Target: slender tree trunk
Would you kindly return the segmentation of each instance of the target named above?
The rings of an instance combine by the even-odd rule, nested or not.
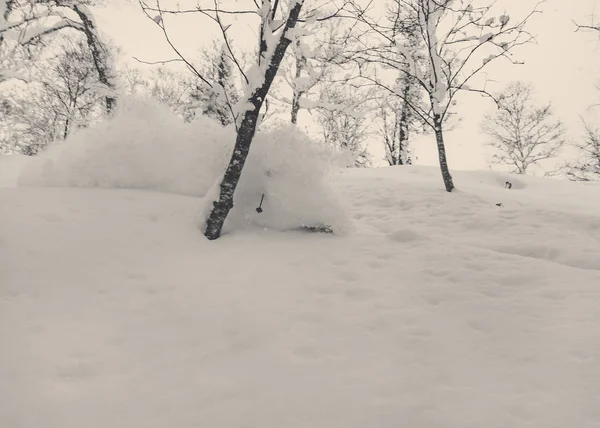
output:
[[[442,177],[444,182],[445,188],[447,192],[451,192],[454,188],[453,180],[449,170],[447,160],[444,140],[443,135],[442,121],[439,115],[434,115],[434,130],[436,138],[439,160]]]
[[[399,126],[398,149],[398,156],[397,165],[405,165],[406,150],[405,146],[407,137],[406,136],[405,127],[403,122],[406,118],[402,112],[400,120],[401,120]]]
[[[66,139],[69,133],[69,118],[67,117],[65,121],[65,123],[63,133],[63,140],[67,140]]]
[[[291,123],[293,124],[297,124],[298,113],[300,108],[299,101],[300,97],[299,93],[295,92],[293,96],[291,114]]]
[[[82,9],[77,5],[73,5],[72,9],[79,17],[83,24],[83,33],[85,34],[87,43],[90,50],[96,71],[98,75],[98,79],[110,92],[114,92],[116,86],[113,81],[113,75],[109,62],[105,46],[101,42],[98,37],[96,28],[91,18],[86,14],[86,9]],[[105,95],[105,108],[107,113],[111,113],[116,106],[116,97],[113,95]]]
[[[258,120],[258,108],[252,111],[247,111],[243,118],[238,132],[236,137],[236,141],[233,153],[220,186],[220,196],[218,201],[213,202],[214,207],[207,221],[205,235],[208,239],[213,240],[219,238],[226,218],[229,212],[233,207],[234,193],[241,176],[242,170],[248,155],[250,147],[256,128]]]
[[[291,114],[291,124],[297,124],[297,120],[300,107],[300,99],[304,92],[305,91],[301,91],[294,87],[293,90],[293,94]],[[303,70],[306,64],[307,59],[300,51],[300,40],[296,40],[296,47],[297,51],[296,56],[296,65],[295,76],[296,82],[300,78]]]
[[[285,28],[270,59],[263,83],[249,98],[248,102],[255,108],[245,111],[236,138],[234,149],[224,176],[220,184],[219,200],[213,202],[213,208],[206,222],[205,236],[211,241],[219,238],[226,219],[234,204],[234,195],[254,137],[259,117],[260,110],[283,59],[285,52],[291,41],[287,36],[287,31],[296,25],[304,0],[298,0],[290,12]],[[261,50],[264,43],[261,42]]]
[[[400,116],[399,133],[399,142],[398,165],[408,165],[408,156],[407,147],[409,135],[409,126],[408,122],[409,118],[409,106],[406,100],[407,100],[410,93],[410,83],[406,80],[403,91],[403,100],[402,108]]]

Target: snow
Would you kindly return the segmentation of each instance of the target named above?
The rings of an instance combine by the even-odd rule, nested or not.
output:
[[[479,38],[479,43],[482,44],[487,42],[493,39],[494,38],[494,34],[492,33],[486,33]]]
[[[268,427],[330,427],[491,428],[596,428],[600,419],[600,210],[599,183],[574,183],[488,172],[453,172],[458,191],[445,193],[437,168],[422,167],[349,169],[335,176],[327,187],[354,226],[347,233],[330,235],[277,231],[254,224],[232,230],[217,242],[204,239],[197,225],[199,207],[208,200],[198,191],[181,192],[176,181],[201,181],[193,168],[180,168],[190,155],[177,140],[186,138],[179,124],[147,120],[145,128],[135,130],[148,141],[149,154],[143,155],[132,140],[135,115],[130,111],[130,129],[99,128],[98,148],[65,149],[48,154],[67,181],[57,182],[58,170],[41,177],[37,159],[0,157],[0,162],[0,251],[0,427],[31,428]],[[285,171],[312,161],[302,155],[301,137],[289,144],[289,129],[259,160],[280,173],[279,192],[290,192],[281,203],[292,203],[300,188],[285,184]],[[168,162],[176,162],[174,181],[157,188],[126,189],[152,178],[142,164],[166,178]],[[103,165],[107,169],[103,189],[82,180]],[[203,134],[193,133],[200,149],[218,132],[205,125]],[[171,131],[172,155],[154,147]],[[279,157],[275,150],[298,144],[294,156]],[[17,165],[22,179],[37,186],[15,187],[14,180]],[[325,163],[302,175],[315,178]],[[85,147],[84,132],[71,144]],[[254,197],[247,189],[238,198]],[[171,156],[159,163],[152,156]],[[75,168],[88,155],[80,171]],[[110,166],[121,158],[121,167]]]
[[[214,184],[218,182],[230,158],[236,134],[232,128],[225,128],[208,118],[202,117],[187,125],[167,107],[145,98],[128,100],[123,98],[112,119],[77,133],[64,143],[59,143],[23,167],[18,182],[23,186],[83,187],[88,188],[131,188],[201,197],[213,189],[211,200],[215,195]],[[344,159],[318,145],[292,126],[280,127],[256,135],[242,179],[234,209],[227,226],[237,228],[250,224],[277,229],[285,229],[307,225],[327,223],[341,232],[348,228],[341,204],[331,192],[328,180]],[[263,193],[267,195],[265,199],[265,212],[259,216],[255,211]],[[200,220],[212,206],[209,201],[200,211]]]
[[[450,8],[450,1],[441,6],[433,0],[428,0],[427,15],[422,11],[419,12],[420,27],[426,32],[429,67],[429,80],[431,100],[431,108],[434,115],[438,116],[442,116],[445,110],[444,106],[448,93],[448,87],[442,78],[445,76],[442,63],[441,50],[444,47],[439,45],[437,34],[439,22]]]
[[[19,175],[22,169],[30,160],[28,157],[20,155],[0,155],[0,187],[15,187],[17,184]]]

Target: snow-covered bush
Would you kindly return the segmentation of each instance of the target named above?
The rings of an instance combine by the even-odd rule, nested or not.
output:
[[[63,142],[57,142],[45,152],[30,161],[20,173],[19,186],[33,186],[123,188],[142,189],[202,197],[206,196],[203,206],[208,208],[214,196],[215,183],[222,176],[232,151],[235,140],[235,129],[223,127],[211,119],[202,116],[190,123],[185,123],[168,108],[148,98],[122,99],[115,114],[111,119],[90,128],[79,131]],[[235,197],[235,206],[227,223],[228,228],[238,228],[247,223],[278,229],[327,223],[338,230],[344,229],[341,223],[343,211],[329,190],[328,177],[340,166],[337,155],[316,143],[292,125],[259,132],[256,136]],[[263,193],[265,194],[262,213],[255,212]]]

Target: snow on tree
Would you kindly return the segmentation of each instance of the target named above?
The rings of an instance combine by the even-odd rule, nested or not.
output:
[[[61,52],[57,55],[51,55],[49,59],[39,59],[31,72],[33,78],[29,83],[7,90],[4,100],[6,111],[1,120],[1,126],[11,128],[11,142],[13,150],[28,155],[35,155],[55,140],[64,140],[73,130],[87,126],[101,115],[103,98],[102,91],[98,91],[98,79],[85,41],[75,42],[63,39],[60,43]]]
[[[288,55],[291,60],[284,63],[282,77],[292,91],[291,99],[277,95],[277,99],[290,106],[290,122],[296,124],[298,120],[298,115],[301,109],[310,109],[316,107],[320,98],[319,89],[334,78],[336,71],[340,71],[340,66],[348,49],[352,31],[340,21],[331,20],[327,19],[335,14],[318,14],[314,11],[309,11],[302,30],[297,29],[294,33],[295,38],[291,45],[292,55]],[[317,18],[322,15],[327,16]]]
[[[399,97],[386,91],[382,91],[381,97],[378,101],[377,131],[385,150],[385,159],[389,166],[400,165],[410,165],[412,161],[412,151],[410,145],[410,136],[418,131],[424,126],[409,105],[418,103],[421,92],[409,76],[403,75],[397,79],[398,88],[394,90],[403,96]]]
[[[22,71],[27,68],[28,58],[23,52],[42,41],[68,30],[80,32],[85,38],[98,79],[105,89],[105,107],[108,112],[112,111],[116,103],[115,88],[115,75],[109,50],[100,37],[94,16],[89,7],[92,4],[85,0],[57,1],[44,0],[40,1],[26,0],[22,2],[17,2],[10,0],[1,0],[0,4],[3,11],[0,23],[0,82],[15,78],[24,78]]]
[[[449,169],[444,138],[445,124],[460,92],[469,91],[487,95],[484,84],[476,82],[476,78],[492,62],[503,57],[515,62],[510,55],[513,49],[532,40],[532,36],[524,29],[530,17],[537,12],[537,8],[522,19],[513,20],[506,14],[494,15],[494,2],[486,4],[473,0],[394,0],[391,10],[384,19],[371,18],[368,11],[353,2],[352,6],[355,18],[365,26],[363,49],[355,53],[354,57],[360,72],[361,78],[402,98],[403,94],[388,85],[378,74],[378,66],[403,73],[413,78],[426,94],[426,103],[405,99],[411,109],[434,132],[442,176],[446,190],[450,192],[455,188]]]
[[[316,108],[317,113],[316,120],[321,126],[323,130],[323,138],[326,144],[348,153],[351,157],[353,166],[360,167],[370,166],[370,158],[366,146],[367,139],[369,132],[368,122],[365,115],[364,106],[360,106],[365,102],[365,97],[358,94],[351,88],[337,87],[332,86],[323,91],[321,95],[320,106]]]
[[[211,212],[206,221],[204,233],[209,240],[219,239],[225,221],[234,204],[234,194],[237,187],[258,125],[261,119],[261,111],[288,47],[292,41],[294,29],[299,21],[304,0],[292,0],[288,2],[264,0],[260,3],[255,3],[256,8],[228,10],[222,8],[217,0],[210,6],[198,5],[193,11],[211,19],[220,30],[222,40],[230,57],[241,73],[246,83],[243,93],[234,110],[235,117],[236,139],[229,163],[220,181]],[[233,23],[225,23],[223,16],[231,16],[247,15],[254,18],[258,27],[257,54],[255,61],[248,70],[243,70],[232,49],[228,30]],[[182,10],[169,11],[161,8],[160,3],[153,7],[141,2],[143,10],[161,29],[165,37],[180,61],[184,62],[207,86],[218,92],[218,83],[204,75],[177,49],[170,39],[165,20],[165,14],[177,15],[186,12]]]
[[[231,125],[236,119],[233,107],[238,103],[239,99],[238,89],[235,83],[235,71],[233,67],[233,62],[229,55],[227,46],[224,44],[219,48],[215,47],[210,51],[204,52],[204,61],[203,74],[214,83],[213,89],[200,79],[196,79],[189,83],[193,86],[190,92],[191,101],[189,106],[186,109],[186,115],[189,119],[194,116],[196,111],[216,120],[224,126]]]
[[[483,131],[491,138],[490,144],[495,152],[492,159],[494,163],[512,166],[513,173],[526,174],[531,166],[536,165],[543,161],[556,157],[564,144],[564,129],[561,121],[553,116],[550,104],[538,106],[534,103],[532,86],[517,82],[509,85],[501,95],[497,98],[498,110],[494,113],[485,117],[482,126]]]

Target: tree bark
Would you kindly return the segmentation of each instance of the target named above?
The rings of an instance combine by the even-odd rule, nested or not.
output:
[[[66,139],[69,133],[69,118],[66,118],[63,133],[63,140],[67,140]]]
[[[434,130],[436,138],[440,168],[446,191],[451,193],[454,188],[453,180],[449,170],[447,160],[444,140],[443,135],[442,121],[440,115],[434,115]]]
[[[205,236],[210,240],[218,239],[221,235],[222,229],[226,219],[234,204],[234,194],[243,170],[257,126],[260,110],[283,59],[286,50],[291,42],[286,36],[288,30],[296,25],[304,0],[298,0],[290,12],[285,28],[276,46],[265,74],[263,84],[255,90],[248,100],[253,106],[253,110],[245,110],[236,138],[234,149],[226,171],[220,185],[220,191],[219,200],[213,202],[213,208],[206,222]]]
[[[300,95],[298,92],[294,92],[293,98],[292,100],[291,119],[291,123],[293,124],[297,124],[298,115],[300,107],[299,103]]]
[[[403,100],[402,109],[401,111],[399,129],[399,136],[398,159],[398,165],[407,165],[408,163],[407,143],[408,143],[409,126],[408,122],[409,118],[409,108],[407,100],[410,93],[410,85],[408,81],[404,81]]]
[[[245,114],[237,134],[235,146],[232,156],[221,183],[219,200],[212,203],[214,207],[210,214],[206,224],[205,235],[210,241],[220,237],[222,228],[229,211],[233,208],[234,194],[242,172],[243,167],[247,158],[258,120],[258,109]]]
[[[299,90],[295,86],[293,89],[293,94],[291,114],[291,124],[297,124],[298,115],[300,108],[300,99],[304,92]],[[296,64],[295,77],[296,81],[300,78],[307,61],[306,57],[300,52],[300,40],[296,40],[296,48],[298,51],[296,55]]]

